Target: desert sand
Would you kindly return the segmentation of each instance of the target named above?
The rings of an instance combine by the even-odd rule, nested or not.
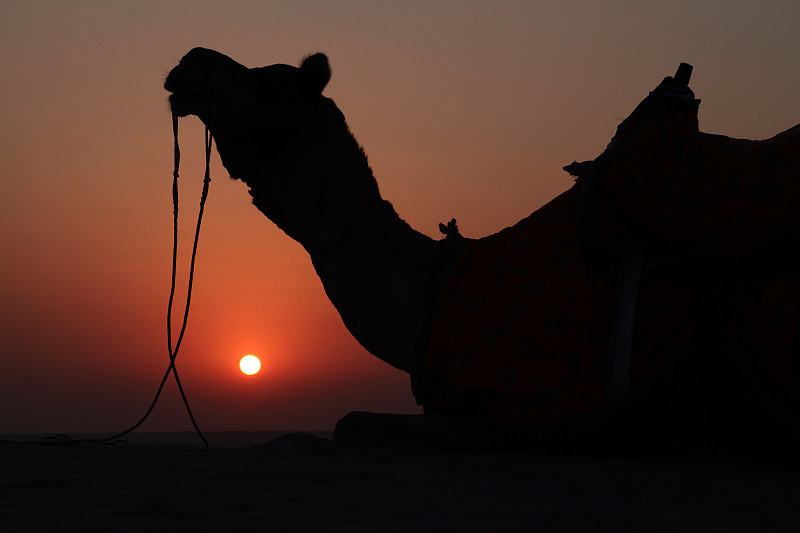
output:
[[[8,531],[517,531],[575,532],[594,531],[633,532],[646,531],[748,532],[799,531],[800,519],[800,470],[793,467],[711,457],[592,457],[548,456],[517,452],[466,454],[366,447],[303,433],[291,433],[261,444],[243,448],[127,442],[114,445],[50,444],[7,442],[0,443],[0,530]]]

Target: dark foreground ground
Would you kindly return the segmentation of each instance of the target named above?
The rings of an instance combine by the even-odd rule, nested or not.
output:
[[[303,434],[289,434],[264,444],[238,449],[146,444],[84,445],[0,444],[0,531],[451,531],[636,532],[745,532],[800,531],[800,470],[715,458],[602,458],[545,456],[511,452],[470,455],[369,448]]]

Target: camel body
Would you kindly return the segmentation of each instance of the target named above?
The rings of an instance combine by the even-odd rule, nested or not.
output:
[[[410,228],[381,196],[365,156],[335,104],[320,94],[331,76],[327,58],[319,53],[305,59],[299,68],[280,64],[251,70],[216,52],[197,48],[185,56],[165,81],[174,114],[199,116],[210,128],[226,170],[249,186],[254,205],[307,250],[328,295],[350,332],[369,352],[411,375],[413,392],[426,413],[418,416],[351,413],[336,426],[339,438],[387,444],[410,441],[447,448],[474,449],[515,446],[630,446],[659,439],[659,430],[698,439],[707,433],[750,434],[764,442],[800,436],[800,271],[796,245],[800,240],[800,125],[767,141],[744,141],[698,132],[696,100],[688,87],[668,76],[621,125],[609,146],[597,159],[565,167],[578,178],[575,186],[514,226],[484,239],[464,239],[453,224],[441,227],[448,236],[438,242]]]

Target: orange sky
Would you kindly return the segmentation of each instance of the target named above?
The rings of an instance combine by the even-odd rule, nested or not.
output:
[[[456,217],[463,235],[477,238],[511,225],[571,185],[562,165],[596,157],[634,106],[683,60],[695,65],[692,87],[699,98],[701,130],[738,137],[766,138],[800,122],[800,4],[794,1],[644,2],[244,2],[49,2],[25,0],[0,3],[0,107],[3,122],[0,161],[0,433],[117,431],[136,421],[148,405],[168,361],[165,324],[170,269],[172,136],[163,77],[194,46],[213,47],[249,66],[297,62],[306,52],[325,51],[332,61],[333,78],[325,93],[337,102],[369,156],[383,195],[413,227],[436,238],[438,223]],[[251,206],[244,184],[230,181],[215,155],[211,188],[201,239],[190,320],[177,365],[199,424],[205,430],[326,429],[350,409],[417,412],[406,377],[369,355],[348,335],[301,248]],[[182,120],[183,162],[181,265],[186,265],[202,178],[202,131],[198,120]],[[172,384],[144,431],[190,429]],[[237,369],[238,358],[247,353],[260,354],[265,368],[256,377],[244,377]]]

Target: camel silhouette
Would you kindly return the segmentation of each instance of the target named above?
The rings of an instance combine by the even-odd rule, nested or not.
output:
[[[250,69],[217,52],[196,47],[166,77],[171,107],[178,116],[196,115],[209,127],[229,176],[247,184],[255,206],[307,251],[327,294],[349,331],[371,354],[410,374],[413,393],[424,410],[423,416],[351,412],[336,425],[335,438],[386,445],[419,444],[450,449],[477,450],[504,447],[610,452],[733,441],[745,445],[792,445],[800,435],[800,260],[800,125],[766,141],[746,141],[698,132],[698,101],[688,86],[690,66],[663,80],[618,128],[610,144],[598,158],[564,167],[577,178],[575,186],[512,227],[478,240],[460,236],[455,221],[439,226],[446,238],[436,241],[412,229],[382,197],[366,157],[335,103],[321,94],[332,73],[325,54],[310,55],[297,67],[282,64]]]

